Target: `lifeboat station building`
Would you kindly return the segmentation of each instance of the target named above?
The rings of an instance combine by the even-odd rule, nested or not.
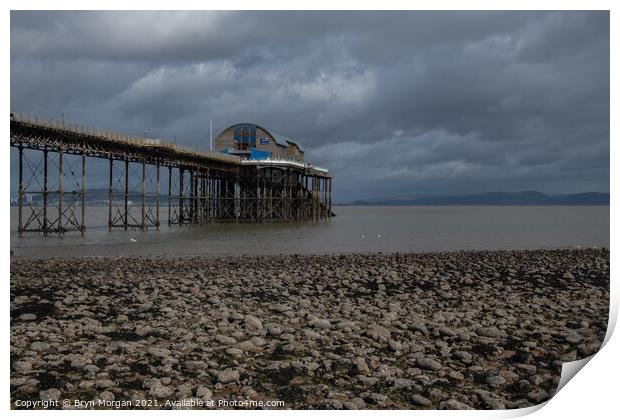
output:
[[[219,152],[238,156],[243,159],[252,160],[262,160],[266,159],[279,160],[286,160],[300,162],[304,162],[304,150],[300,143],[290,137],[284,135],[252,123],[240,123],[227,128],[220,133],[215,140],[214,150]]]

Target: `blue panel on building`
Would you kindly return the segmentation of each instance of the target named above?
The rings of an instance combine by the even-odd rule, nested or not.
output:
[[[250,160],[260,160],[269,159],[271,155],[271,152],[267,151],[260,150],[253,148],[251,148],[250,155]]]
[[[269,143],[269,138],[261,138],[260,140],[260,144],[263,145],[268,145]]]

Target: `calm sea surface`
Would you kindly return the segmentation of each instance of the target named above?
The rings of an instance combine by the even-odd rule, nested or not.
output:
[[[31,233],[20,239],[17,235],[17,208],[11,208],[11,248],[16,256],[38,257],[61,256],[160,255],[221,255],[298,253],[311,254],[325,253],[431,251],[474,249],[526,249],[583,246],[610,247],[610,210],[608,206],[548,206],[494,206],[404,207],[337,207],[333,210],[339,215],[330,222],[291,224],[184,226],[162,226],[160,231],[107,231],[107,208],[93,207],[87,210],[87,232],[84,238],[73,232],[60,239],[54,235],[45,238]]]

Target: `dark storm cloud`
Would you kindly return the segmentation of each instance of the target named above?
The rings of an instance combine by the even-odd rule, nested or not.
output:
[[[603,12],[78,12],[12,12],[11,17],[11,108],[57,118],[62,111],[69,120],[140,135],[146,127],[153,136],[178,138],[181,143],[204,149],[211,118],[217,130],[239,121],[254,121],[298,138],[307,148],[308,161],[331,168],[337,179],[334,184],[338,200],[403,193],[433,193],[533,189],[549,192],[609,191],[609,14]]]

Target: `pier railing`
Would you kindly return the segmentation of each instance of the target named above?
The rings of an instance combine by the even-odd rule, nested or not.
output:
[[[11,112],[11,119],[15,121],[33,126],[84,135],[97,138],[101,140],[124,143],[142,147],[156,147],[162,149],[168,149],[173,152],[182,153],[200,158],[212,159],[234,163],[240,163],[239,157],[211,151],[202,151],[179,145],[174,142],[167,140],[134,136],[83,125],[63,122],[58,120],[44,119],[19,112]]]
[[[315,166],[309,163],[291,159],[275,158],[270,157],[263,159],[244,159],[241,163],[245,165],[258,165],[262,164],[269,165],[281,165],[294,166],[299,168],[310,169],[317,172],[328,174],[328,170],[324,168]]]

